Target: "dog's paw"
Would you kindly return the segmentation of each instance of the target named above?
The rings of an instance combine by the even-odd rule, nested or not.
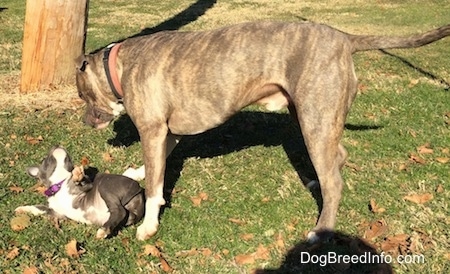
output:
[[[307,240],[309,244],[314,244],[319,242],[320,241],[320,237],[318,236],[316,232],[312,231],[310,231],[307,235]]]
[[[103,239],[107,238],[109,234],[110,234],[108,230],[106,230],[103,228],[99,228],[96,233],[96,238],[99,239]]]
[[[137,169],[133,168],[128,168],[122,175],[130,178],[137,181],[143,180],[145,177],[145,170],[144,166],[141,167]]]
[[[148,239],[155,235],[157,232],[158,227],[158,223],[151,225],[150,225],[143,223],[137,229],[136,238],[139,240],[143,241]]]
[[[46,213],[45,211],[41,210],[34,206],[20,206],[15,209],[15,213],[18,214],[25,213],[29,213],[35,215],[41,215]]]

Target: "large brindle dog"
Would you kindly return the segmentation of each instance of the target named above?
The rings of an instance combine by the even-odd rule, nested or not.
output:
[[[346,151],[340,143],[346,117],[357,92],[357,81],[352,60],[352,54],[359,51],[379,49],[420,47],[450,35],[450,25],[421,34],[404,37],[353,35],[345,33],[325,25],[310,23],[255,22],[235,25],[209,31],[195,32],[161,32],[146,36],[131,38],[93,54],[79,57],[76,77],[79,96],[87,102],[86,123],[97,128],[105,128],[124,108],[138,129],[143,149],[145,168],[127,170],[125,174],[136,179],[146,178],[146,211],[143,223],[138,227],[137,238],[143,240],[157,233],[159,209],[164,204],[163,189],[166,158],[183,135],[197,134],[218,126],[244,107],[255,103],[263,105],[272,110],[288,107],[292,115],[298,120],[309,155],[317,175],[323,201],[322,210],[316,226],[308,235],[310,241],[317,240],[317,232],[333,230],[343,185],[340,170],[346,158]]]

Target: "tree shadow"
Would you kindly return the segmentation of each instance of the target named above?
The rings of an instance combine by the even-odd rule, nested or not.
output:
[[[394,273],[390,263],[390,258],[377,252],[376,248],[368,243],[363,239],[353,236],[347,235],[341,232],[334,232],[332,237],[328,242],[315,244],[312,245],[305,241],[300,242],[290,249],[281,265],[278,269],[257,269],[252,273],[259,274],[283,274],[306,273],[368,273],[387,274]],[[344,261],[344,258],[351,258],[355,258],[354,261]]]
[[[134,34],[116,41],[118,43],[130,38],[138,37],[155,33],[160,31],[164,31],[177,30],[186,25],[197,20],[200,17],[205,14],[207,10],[213,7],[218,0],[199,0],[194,3],[179,13],[175,15],[171,18],[157,25],[152,27],[148,27],[142,30],[138,33]],[[99,48],[98,48],[91,52],[91,54],[95,54],[102,49],[108,45],[105,45]]]
[[[436,81],[445,86],[443,90],[448,91],[450,90],[450,83],[441,77],[437,76],[434,74],[426,70],[415,65],[406,59],[402,57],[384,50],[380,50],[382,53],[395,58],[399,60],[406,65],[411,68],[422,74],[426,77],[431,79],[432,80]]]

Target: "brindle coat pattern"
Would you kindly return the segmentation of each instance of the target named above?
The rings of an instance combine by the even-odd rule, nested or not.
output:
[[[139,131],[144,155],[147,203],[145,218],[137,233],[138,239],[145,239],[157,232],[159,207],[165,203],[162,194],[164,179],[165,159],[182,135],[200,133],[221,124],[245,106],[255,103],[266,105],[270,109],[276,109],[286,106],[297,119],[301,129],[307,149],[320,183],[323,206],[318,222],[309,237],[314,240],[315,231],[334,229],[343,184],[340,171],[347,154],[340,142],[346,117],[357,91],[357,82],[351,54],[358,51],[378,49],[415,47],[424,45],[450,35],[450,25],[421,34],[405,37],[365,36],[350,35],[325,25],[306,23],[257,22],[240,24],[210,31],[196,32],[160,32],[152,35],[127,39],[122,44],[117,57],[117,71],[124,91],[123,106]],[[121,109],[121,105],[112,93],[105,76],[101,52],[93,55],[81,56],[78,62],[87,66],[77,72],[77,83],[79,94],[87,103],[86,123],[102,129]]]

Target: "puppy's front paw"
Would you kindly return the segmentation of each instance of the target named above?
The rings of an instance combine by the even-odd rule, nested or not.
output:
[[[156,234],[158,227],[158,223],[151,225],[150,225],[143,223],[137,229],[136,238],[139,240],[143,241],[149,238],[150,238]]]
[[[122,175],[130,178],[137,181],[143,180],[145,177],[145,168],[146,167],[142,166],[141,167],[137,169],[133,168],[128,168]]]
[[[109,234],[110,234],[108,229],[100,228],[97,230],[96,237],[98,239],[103,239],[107,238]]]

